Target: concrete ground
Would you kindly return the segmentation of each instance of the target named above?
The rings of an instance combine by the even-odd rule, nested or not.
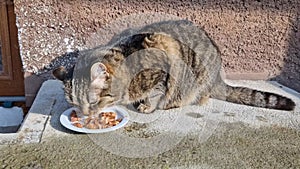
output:
[[[60,114],[70,106],[65,102],[61,82],[50,80],[44,83],[26,119],[18,133],[12,134],[0,134],[0,145],[0,167],[5,168],[107,168],[172,168],[176,169],[197,168],[300,168],[300,94],[274,82],[254,81],[227,81],[233,85],[239,85],[277,93],[290,97],[296,102],[297,106],[295,110],[290,112],[257,108],[229,103],[212,99],[204,106],[191,106],[165,111],[157,111],[152,114],[138,114],[130,108],[126,108],[130,117],[130,122],[123,128],[106,134],[81,134],[70,131],[61,126],[59,120]]]

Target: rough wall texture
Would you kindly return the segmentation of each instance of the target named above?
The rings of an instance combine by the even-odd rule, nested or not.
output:
[[[132,1],[134,0],[109,1],[87,0],[15,0],[15,10],[17,18],[22,57],[25,71],[32,75],[41,73],[50,70],[59,64],[65,64],[70,61],[74,61],[72,55],[68,54],[66,59],[56,59],[70,52],[90,48],[97,45],[91,43],[90,40],[100,28],[102,28],[114,21],[132,14],[154,12],[162,14],[168,14],[190,20],[206,30],[219,47],[222,54],[223,64],[228,78],[236,79],[240,78],[245,79],[263,79],[274,78],[284,84],[300,91],[300,9],[300,2],[296,0],[222,0],[208,1],[204,0],[194,1],[168,0],[164,1],[144,0]],[[147,22],[148,18],[142,18],[142,22]]]

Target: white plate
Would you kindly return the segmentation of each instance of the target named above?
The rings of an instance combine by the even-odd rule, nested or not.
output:
[[[79,128],[73,125],[72,124],[69,117],[72,111],[72,110],[76,110],[76,108],[70,108],[63,112],[60,117],[60,121],[63,126],[69,129],[77,132],[86,133],[103,133],[113,131],[122,127],[129,121],[129,117],[128,113],[124,110],[118,107],[114,106],[115,107],[111,107],[103,109],[101,112],[116,112],[117,114],[117,118],[121,118],[122,120],[120,123],[115,126],[103,129],[89,129],[82,127],[84,128]]]

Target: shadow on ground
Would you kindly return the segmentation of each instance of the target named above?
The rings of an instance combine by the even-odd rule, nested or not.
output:
[[[289,36],[290,38],[287,52],[285,60],[284,65],[280,74],[274,78],[273,79],[284,85],[289,87],[299,92],[300,92],[300,41],[300,11],[298,10],[294,17],[292,22],[291,24],[291,28],[289,32]],[[300,7],[300,3],[299,1],[298,7]]]

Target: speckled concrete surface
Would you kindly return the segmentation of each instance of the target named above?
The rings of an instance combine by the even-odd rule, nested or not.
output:
[[[72,132],[61,126],[59,119],[60,115],[68,106],[63,98],[63,93],[60,82],[51,80],[44,84],[30,113],[42,118],[48,113],[48,118],[42,127],[38,143],[30,143],[26,137],[17,137],[24,142],[0,146],[0,167],[5,168],[106,168],[179,168],[289,168],[300,168],[300,94],[275,82],[253,81],[226,81],[232,85],[239,85],[277,93],[290,97],[296,102],[296,109],[290,112],[257,108],[229,103],[212,99],[204,106],[187,106],[183,108],[164,111],[158,111],[151,114],[140,114],[128,109],[130,121],[125,127],[115,131],[103,134],[79,134]],[[33,136],[37,130],[35,123],[41,121],[33,117],[25,128],[28,137],[32,127]],[[47,100],[51,108],[46,109]],[[36,138],[32,138],[32,142],[36,142]],[[53,105],[51,99],[56,100]],[[0,139],[4,138],[0,134]]]
[[[21,48],[21,54],[23,61],[25,70],[29,72],[41,72],[51,69],[56,65],[49,65],[52,60],[69,52],[90,48],[92,45],[88,43],[90,37],[100,29],[119,19],[133,14],[150,12],[168,14],[193,21],[208,32],[220,48],[223,60],[223,65],[230,78],[238,79],[244,78],[264,79],[274,77],[281,82],[295,89],[300,90],[299,81],[300,46],[299,19],[299,13],[300,2],[296,0],[291,1],[283,0],[274,1],[262,0],[251,1],[247,0],[242,2],[233,0],[199,1],[179,1],[175,0],[159,1],[148,1],[143,0],[135,1],[126,0],[120,1],[89,1],[85,0],[63,1],[46,0],[48,1],[24,0],[15,1],[15,10],[17,17],[19,32],[19,37]],[[142,22],[152,21],[148,18],[140,20]]]

